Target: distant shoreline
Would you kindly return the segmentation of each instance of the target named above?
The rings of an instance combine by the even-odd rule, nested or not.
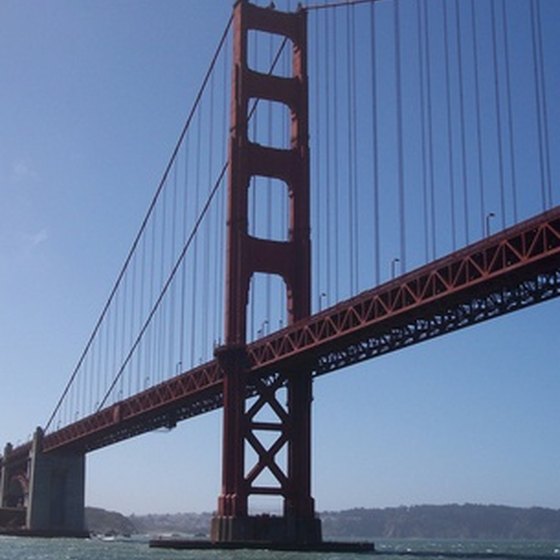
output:
[[[319,512],[325,538],[351,538],[362,537],[387,539],[416,538],[458,539],[547,540],[560,539],[560,510],[539,507],[523,508],[495,505],[452,504],[448,505],[426,505],[385,508],[356,508],[347,510]],[[212,513],[151,514],[126,516],[98,508],[87,507],[86,520],[89,530],[97,534],[167,534],[178,533],[202,536],[208,534]]]

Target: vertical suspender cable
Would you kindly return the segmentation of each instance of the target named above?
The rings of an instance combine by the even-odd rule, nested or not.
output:
[[[400,4],[399,0],[395,0],[394,5],[394,31],[395,53],[395,84],[397,103],[396,113],[397,121],[397,135],[398,199],[399,221],[400,245],[400,254],[401,272],[405,273],[407,269],[406,261],[405,224],[405,202],[404,179],[403,144],[402,95],[401,58],[400,17]]]
[[[325,136],[326,150],[325,148],[326,158],[325,164],[326,168],[326,214],[325,218],[326,222],[326,271],[327,269],[326,287],[327,301],[330,303],[332,296],[331,269],[331,231],[332,226],[331,221],[332,217],[331,212],[331,162],[331,132],[332,124],[330,116],[330,109],[332,102],[331,98],[330,75],[330,52],[331,42],[327,41],[325,49],[325,96],[326,100],[325,109],[326,132]],[[329,21],[330,12],[326,9],[325,14],[325,37],[329,37],[330,30]]]
[[[165,351],[164,347],[165,321],[165,301],[164,305],[159,309],[157,321],[159,320],[158,334],[157,353],[158,359],[156,368],[158,369],[153,373],[157,376],[158,382],[163,376]],[[165,277],[165,264],[167,223],[167,189],[165,189],[163,195],[162,209],[161,242],[160,249],[161,253],[160,258],[160,278],[158,284],[158,293],[163,284]]]
[[[315,198],[313,206],[315,210],[314,225],[315,237],[316,241],[315,250],[313,253],[316,265],[314,277],[315,283],[315,295],[318,306],[318,311],[321,311],[321,300],[322,286],[324,281],[323,276],[324,231],[323,224],[325,223],[323,206],[324,192],[322,188],[323,184],[320,162],[326,158],[323,152],[321,108],[322,100],[320,96],[320,92],[322,88],[322,65],[319,42],[320,19],[317,15],[314,19],[315,23],[314,34],[314,50],[316,73],[316,77],[314,91],[314,102],[315,142],[314,175],[313,191],[315,194]]]
[[[179,360],[183,369],[186,369],[186,359],[185,355],[186,337],[186,308],[187,304],[186,297],[187,275],[187,267],[184,261],[181,268],[181,299],[180,308],[181,312],[179,330],[180,345]],[[184,167],[184,195],[182,203],[183,214],[182,215],[182,240],[186,239],[187,235],[189,195],[188,194],[189,158],[188,137],[184,152],[185,156]]]
[[[205,346],[203,354],[203,360],[210,359],[213,357],[214,342],[213,336],[215,331],[215,310],[216,306],[214,285],[217,280],[214,267],[215,261],[214,257],[216,228],[215,219],[215,208],[211,207],[205,220],[205,243],[207,251],[207,269],[206,273],[207,287],[207,303],[208,315],[205,338]],[[207,155],[208,159],[207,164],[207,179],[210,189],[212,180],[214,157],[214,144],[215,126],[214,122],[215,116],[215,75],[213,75],[211,81],[210,89],[208,129],[207,149],[209,153]]]
[[[427,118],[428,150],[429,154],[428,158],[429,172],[429,186],[431,237],[431,258],[435,259],[437,254],[436,237],[436,205],[435,188],[434,165],[433,134],[433,116],[432,101],[431,74],[430,37],[429,16],[427,0],[423,0],[424,24],[424,38],[426,62],[426,86],[427,108]]]
[[[83,374],[84,380],[81,386],[80,403],[80,412],[85,416],[89,411],[88,403],[93,397],[88,392],[88,387],[91,387],[90,392],[93,393],[93,388],[95,384],[95,374],[89,372],[94,371],[93,367],[94,361],[94,350],[92,347],[92,352],[84,362],[84,372]]]
[[[216,324],[215,343],[217,346],[221,345],[222,337],[223,309],[222,305],[225,280],[223,272],[225,248],[224,241],[225,241],[224,234],[225,221],[224,204],[225,189],[221,188],[221,195],[218,199],[216,238],[216,281],[215,285],[216,295]],[[226,94],[229,85],[228,78],[229,74],[228,57],[224,56],[223,65],[221,76],[221,84],[220,88],[223,93],[220,114],[218,121],[223,123],[227,122],[228,115],[227,111],[228,103],[228,98]],[[221,161],[227,161],[227,134],[219,139],[221,147],[220,156]]]
[[[90,374],[90,386],[87,405],[87,412],[92,412],[95,408],[95,404],[97,401],[101,392],[101,380],[100,369],[98,365],[98,360],[100,363],[100,347],[101,349],[100,339],[96,339],[96,343],[92,347]]]
[[[249,325],[250,340],[254,340],[256,336],[256,282],[256,278],[254,274],[250,277],[249,286],[249,296],[250,300],[248,325]],[[255,231],[257,219],[257,188],[255,176],[251,176],[249,186],[249,192],[251,199],[251,212],[249,218],[250,222],[249,226],[251,235],[255,235]],[[258,128],[258,117],[256,113],[256,109],[258,100],[253,103],[253,108],[248,117],[250,121],[247,125],[247,131],[249,131],[249,124],[252,126],[252,133],[254,141],[257,142]],[[257,34],[253,32],[251,39],[246,42],[250,43],[252,40],[252,47],[249,43],[249,55],[253,68],[257,67],[258,61]]]
[[[142,236],[140,251],[139,272],[140,278],[139,286],[138,307],[137,314],[140,322],[144,309],[144,303],[146,300],[146,296],[145,292],[146,288],[146,264],[147,242],[147,235]],[[137,392],[142,388],[142,380],[145,370],[146,372],[145,355],[145,345],[140,350],[138,356],[138,363],[137,378],[136,382],[137,386]]]
[[[190,351],[191,355],[190,364],[192,368],[196,362],[196,346],[197,338],[196,336],[197,330],[196,326],[197,322],[197,302],[198,280],[198,240],[197,236],[194,240],[192,269],[191,320],[191,330]],[[195,215],[198,214],[200,201],[199,194],[200,188],[200,178],[201,138],[201,115],[198,113],[197,123],[195,157],[195,184],[194,203]]]
[[[538,55],[535,7],[535,0],[531,0],[530,8],[531,14],[532,50],[535,93],[536,114],[537,120],[538,146],[540,174],[542,211],[546,211],[546,191],[544,173],[544,161],[543,138],[542,127],[541,104],[541,98],[539,74]]]
[[[174,361],[176,357],[175,349],[176,323],[176,304],[175,300],[178,282],[174,281],[171,287],[169,319],[167,327],[169,364],[168,375],[174,375],[176,372],[176,362]],[[171,254],[173,259],[176,253],[176,240],[178,189],[178,171],[179,161],[174,164],[173,177],[172,210],[171,241]]]
[[[356,77],[356,40],[355,17],[355,7],[349,3],[346,10],[347,61],[348,71],[347,98],[348,116],[348,152],[349,204],[349,221],[350,249],[349,253],[350,271],[350,295],[356,294],[358,290],[357,286],[359,277],[358,270],[358,240],[359,222],[357,176],[357,126],[356,122],[357,116]]]
[[[370,7],[371,59],[371,71],[372,109],[372,142],[373,184],[373,217],[374,221],[373,225],[374,245],[374,277],[376,286],[380,284],[380,233],[379,190],[378,148],[377,91],[377,74],[376,31],[375,26],[376,18],[375,14],[376,8],[374,1]]]
[[[117,294],[115,301],[115,310],[113,326],[112,345],[112,364],[110,370],[112,374],[116,371],[118,362],[117,357],[118,336],[119,318],[119,307],[121,296],[120,290]]]
[[[513,218],[515,224],[518,220],[517,193],[516,168],[515,160],[514,133],[512,107],[511,84],[508,25],[507,20],[505,0],[502,0],[501,6],[502,10],[502,23],[503,29],[504,51],[506,88],[506,97],[507,113],[509,136],[509,151],[510,167],[512,190],[512,200]]]
[[[442,0],[443,6],[444,38],[445,64],[446,107],[447,115],[447,130],[448,152],[449,179],[450,197],[450,207],[451,227],[452,247],[454,251],[457,249],[455,211],[455,193],[454,170],[453,143],[452,123],[451,112],[451,87],[449,51],[449,36],[448,21],[447,0]]]
[[[346,6],[346,43],[347,89],[346,93],[347,97],[347,128],[348,188],[348,228],[349,244],[348,259],[349,265],[348,269],[349,273],[350,291],[350,295],[353,295],[354,285],[355,280],[354,275],[354,227],[353,223],[355,219],[354,212],[354,185],[353,152],[352,105],[352,82],[353,78],[352,71],[351,27],[350,22],[350,15],[351,5]]]
[[[495,3],[490,2],[491,13],[493,64],[494,85],[495,99],[496,127],[497,137],[498,159],[500,198],[500,208],[502,229],[504,229],[506,224],[505,207],[505,194],[503,154],[501,112],[500,101],[501,99],[500,90],[497,45],[497,33],[496,26]]]
[[[151,241],[150,248],[151,252],[149,260],[150,281],[149,298],[150,306],[153,301],[155,296],[154,278],[155,270],[155,243],[156,245],[155,236],[155,226],[157,223],[157,208],[154,208],[152,226],[150,233],[151,233]],[[150,333],[150,338],[145,342],[148,349],[147,355],[148,365],[146,377],[151,379],[154,366],[153,361],[154,352],[153,343],[153,339],[155,338],[155,334],[152,329]]]
[[[110,360],[110,350],[111,330],[113,317],[112,308],[107,315],[107,319],[105,331],[104,360],[104,389],[108,386],[109,382]]]
[[[540,2],[536,2],[535,13],[537,32],[537,46],[539,54],[538,58],[540,79],[540,88],[542,100],[542,110],[544,155],[546,182],[546,192],[548,196],[547,208],[552,207],[552,186],[550,160],[548,121],[548,108],[546,88],[543,47],[542,40],[542,31],[540,9]]]
[[[88,363],[84,363],[84,372],[78,381],[76,387],[74,388],[75,392],[75,418],[78,419],[83,410],[82,403],[82,399],[83,387],[88,384],[87,374],[86,376]]]
[[[160,351],[159,353],[160,339],[160,329],[158,323],[160,316],[160,312],[158,312],[154,318],[153,332],[152,335],[152,366],[150,374],[152,383],[154,384],[158,382]],[[158,231],[154,225],[154,258],[152,261],[152,265],[154,272],[154,289],[152,299],[156,297],[161,284],[163,273],[160,260],[162,256],[158,253],[161,247],[157,245],[159,240]],[[157,216],[160,211],[161,213],[161,206],[157,207],[154,215]],[[158,226],[163,217],[157,222]],[[162,194],[162,198],[164,198],[166,194]]]
[[[88,368],[84,373],[86,379],[86,383],[84,383],[83,402],[83,406],[82,411],[84,415],[88,414],[94,409],[93,407],[96,397],[96,395],[100,393],[98,389],[100,376],[96,370],[96,359],[98,352],[98,343],[91,347],[91,353],[88,360]],[[89,387],[89,393],[88,390],[88,385]]]
[[[135,311],[137,286],[136,288],[137,265],[138,255],[135,255],[132,265],[132,283],[130,300],[129,335],[128,345],[132,343],[133,334],[135,327]],[[131,367],[128,380],[128,394],[132,395],[134,391],[133,384],[134,386],[134,368]]]
[[[356,33],[355,6],[351,7],[351,30],[352,40],[351,44],[352,48],[351,64],[352,76],[352,112],[351,117],[352,131],[353,159],[352,164],[354,169],[353,184],[354,195],[353,199],[354,203],[354,217],[353,224],[354,246],[354,272],[355,284],[353,290],[353,294],[358,293],[358,284],[360,276],[359,261],[359,244],[360,220],[359,205],[358,174],[358,163],[357,142],[358,125],[357,116],[358,111],[357,96],[357,80],[356,57]]]
[[[220,188],[220,232],[221,254],[225,256],[226,238],[225,234],[226,212],[226,188]],[[229,63],[231,48],[225,49],[226,55],[224,58],[224,62],[222,75],[223,83],[222,91],[229,91],[229,78],[230,72]],[[220,285],[221,290],[220,294],[218,314],[220,318],[224,318],[225,294],[224,289]],[[228,96],[224,94],[223,98],[222,115],[222,122],[227,122],[229,102]],[[228,135],[226,135],[222,142],[222,161],[227,161]],[[220,273],[219,277],[225,287],[225,258],[220,258]],[[220,331],[221,335],[219,342],[221,342],[223,335],[223,323]]]
[[[106,326],[105,328],[99,330],[99,338],[96,338],[97,344],[97,355],[98,359],[96,375],[97,379],[97,389],[95,395],[95,406],[91,408],[93,410],[96,408],[102,393],[103,387],[103,383],[104,379],[103,373],[105,369],[104,366],[104,331],[106,330]]]
[[[335,301],[340,300],[340,275],[341,271],[340,260],[340,213],[343,206],[340,199],[341,193],[341,188],[339,182],[338,153],[339,155],[339,109],[338,86],[338,71],[337,54],[339,51],[337,25],[336,18],[333,16],[331,33],[333,49],[333,64],[332,68],[333,80],[332,87],[333,101],[332,105],[333,109],[333,135],[332,142],[333,152],[331,161],[333,165],[334,225],[334,292]]]
[[[81,380],[80,377],[77,381],[76,386],[73,387],[70,393],[68,401],[69,402],[69,406],[68,406],[70,413],[70,421],[72,421],[72,416],[73,416],[76,404],[76,387],[80,387],[79,386]]]
[[[478,40],[475,4],[477,0],[471,0],[471,9],[472,23],[471,27],[473,54],[473,62],[475,94],[476,129],[477,147],[478,175],[480,206],[480,221],[482,234],[485,234],[486,207],[485,200],[484,175],[484,165],[482,145],[481,107],[480,82],[478,56]]]
[[[79,400],[81,389],[82,380],[81,375],[72,391],[72,398],[71,400],[72,404],[71,409],[74,419],[77,419],[79,415]]]
[[[283,197],[281,207],[281,219],[280,224],[281,232],[287,237],[288,226],[290,212],[289,208],[290,206],[289,197]],[[280,305],[280,312],[278,318],[278,328],[281,328],[288,323],[287,316],[287,303]],[[282,127],[283,139],[282,146],[287,146],[291,145],[291,137],[290,130],[285,126]],[[285,55],[283,58],[284,75],[290,75],[292,60]],[[285,38],[274,60],[272,60],[270,71],[272,73],[282,49],[288,44]],[[310,202],[311,200],[311,183],[309,186],[309,190]],[[311,287],[311,294],[313,293],[313,289]]]
[[[463,187],[463,215],[465,231],[465,238],[467,246],[470,242],[469,229],[469,210],[467,172],[466,152],[464,94],[463,64],[462,43],[462,39],[461,34],[462,30],[461,21],[461,14],[459,0],[455,0],[456,22],[456,40],[458,64],[460,119],[461,155],[462,185]]]
[[[349,282],[350,288],[349,293],[352,294],[354,281],[353,270],[353,252],[354,248],[353,231],[353,198],[354,194],[353,189],[352,147],[352,136],[351,115],[352,109],[351,105],[352,93],[351,49],[350,26],[350,5],[347,5],[345,10],[346,28],[346,43],[345,47],[346,51],[346,114],[347,136],[346,140],[347,146],[347,184],[348,194],[347,198],[348,206],[348,215],[347,219],[348,231],[348,264]]]
[[[423,35],[422,6],[422,2],[417,2],[417,37],[419,81],[420,96],[419,94],[420,116],[421,150],[422,184],[422,196],[424,235],[424,256],[425,262],[429,262],[429,250],[428,213],[427,170],[426,131],[426,108],[424,74],[424,54]]]
[[[272,181],[271,177],[267,177],[266,186],[266,232],[268,240],[272,238]],[[271,274],[266,274],[266,293],[265,300],[266,304],[265,317],[266,324],[271,326],[271,299],[272,295],[271,290]],[[273,140],[272,131],[273,129],[272,106],[270,102],[268,103],[267,126],[267,138],[268,146],[272,146]],[[268,64],[271,66],[274,58],[273,53],[273,37],[270,33],[269,40]],[[285,123],[282,123],[282,131],[285,131]],[[281,147],[286,147],[283,143]]]
[[[94,398],[93,395],[95,389],[96,377],[94,369],[94,361],[95,357],[94,353],[94,349],[92,346],[92,351],[84,362],[83,367],[83,376],[84,378],[80,386],[81,387],[79,397],[79,411],[80,415],[86,415],[89,411],[89,402]]]
[[[120,333],[120,339],[119,362],[125,351],[126,327],[127,319],[126,312],[128,293],[129,275],[127,275],[124,280],[123,286],[122,309],[122,321]],[[124,393],[124,384],[125,380],[124,377],[121,380],[120,390],[121,398]]]
[[[125,282],[125,294],[123,306],[123,321],[122,334],[123,340],[122,344],[121,357],[125,354],[127,346],[129,348],[129,341],[127,340],[128,328],[130,324],[130,316],[128,316],[128,310],[133,308],[130,304],[130,300],[134,281],[135,258],[131,264],[132,270]],[[132,363],[131,363],[127,372],[127,380],[123,379],[122,388],[123,393],[128,396],[132,394],[131,387],[131,379],[133,374]],[[126,389],[126,385],[128,385],[128,392]]]
[[[85,415],[85,407],[83,395],[84,387],[87,387],[89,380],[87,375],[87,371],[89,366],[89,359],[84,364],[84,372],[82,378],[78,384],[77,388],[77,392],[76,419],[80,417],[81,413]]]
[[[203,299],[208,305],[211,301],[210,282],[210,246],[211,223],[212,213],[210,212],[205,220],[203,232],[203,249],[204,253],[203,264]],[[213,152],[212,148],[214,119],[213,109],[214,97],[214,75],[212,75],[210,82],[209,93],[210,97],[209,104],[207,127],[206,126],[208,136],[207,145],[207,174],[207,184],[211,185],[212,176]],[[210,312],[205,312],[204,308],[199,308],[199,317],[201,320],[202,340],[201,355],[205,360],[209,351],[208,346],[210,334]]]

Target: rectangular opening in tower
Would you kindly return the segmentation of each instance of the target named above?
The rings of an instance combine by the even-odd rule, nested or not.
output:
[[[250,141],[264,146],[279,149],[289,149],[291,144],[290,130],[291,124],[291,115],[290,108],[284,103],[262,99],[250,98],[249,103],[250,120],[248,127],[248,136]]]
[[[248,54],[247,58],[249,68],[254,71],[281,77],[291,77],[293,74],[293,64],[292,59],[293,47],[293,43],[289,38],[282,35],[264,32],[252,29],[248,31]]]
[[[289,196],[288,185],[283,181],[270,177],[252,176],[249,187],[249,218],[248,230],[249,234],[257,238],[278,241],[288,241],[289,235]]]

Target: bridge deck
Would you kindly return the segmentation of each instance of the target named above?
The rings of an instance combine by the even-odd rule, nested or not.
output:
[[[560,206],[370,290],[250,344],[248,348],[251,376],[270,375],[281,369],[296,370],[303,368],[319,375],[485,320],[555,297],[560,295]],[[45,439],[45,450],[76,448],[87,452],[162,427],[172,427],[179,421],[216,409],[222,405],[222,374],[217,361],[213,360],[47,435]],[[26,445],[13,450],[11,457],[25,456]]]

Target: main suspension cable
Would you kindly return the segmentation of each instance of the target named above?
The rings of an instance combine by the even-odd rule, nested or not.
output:
[[[233,21],[233,14],[229,20],[222,35],[194,102],[169,161],[139,229],[123,265],[118,275],[114,285],[82,353],[54,409],[45,426],[45,431],[48,431],[68,393],[93,343],[106,316],[129,265],[146,228],[161,193],[163,189],[172,166],[176,158],[182,143],[194,117],[221,51],[224,45]]]
[[[122,375],[131,358],[142,339],[144,334],[149,326],[163,299],[173,281],[180,266],[191,245],[196,238],[197,233],[223,180],[225,174],[228,168],[228,163],[225,163],[210,193],[208,198],[199,215],[195,223],[190,235],[176,261],[161,291],[140,331],[114,379],[106,392],[97,409],[97,413],[102,409]]]

